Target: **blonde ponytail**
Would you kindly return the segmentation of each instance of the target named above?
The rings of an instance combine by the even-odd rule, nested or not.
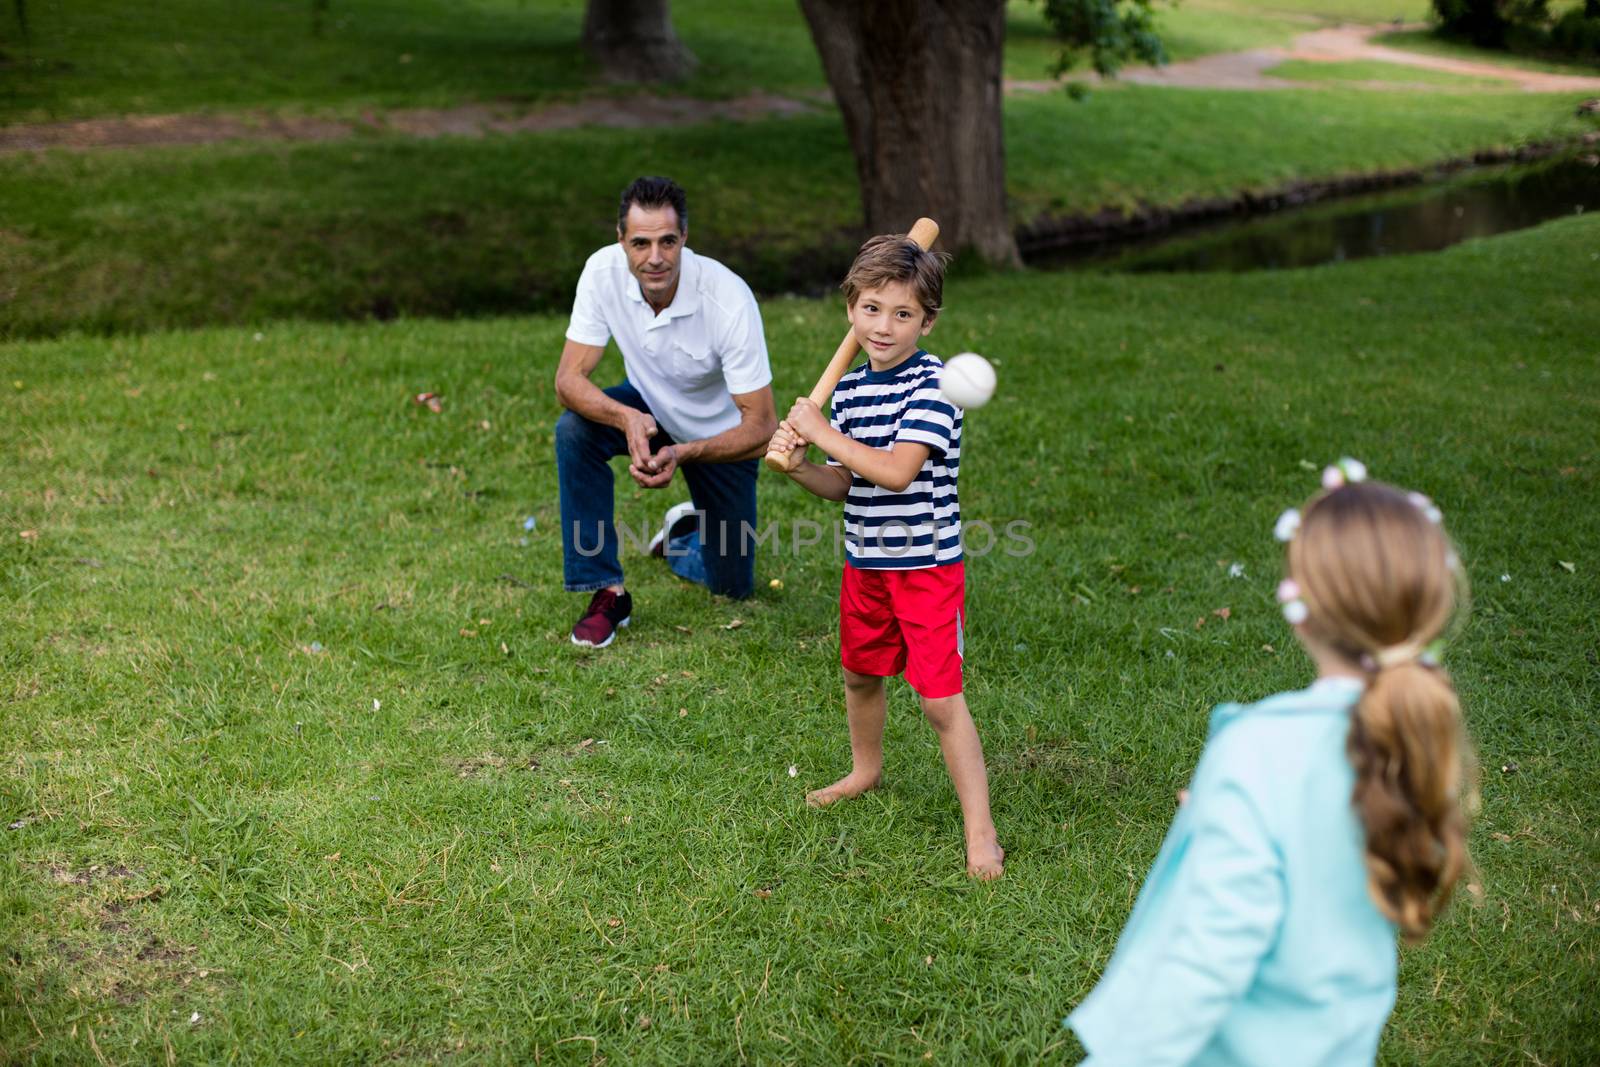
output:
[[[1360,699],[1347,741],[1347,752],[1357,777],[1352,800],[1364,828],[1369,889],[1380,910],[1398,926],[1409,941],[1423,939],[1446,904],[1467,862],[1466,830],[1461,801],[1465,745],[1456,693],[1443,672],[1414,661],[1378,669]]]
[[[1364,829],[1368,887],[1377,906],[1412,941],[1425,937],[1468,863],[1462,795],[1469,758],[1459,703],[1451,681],[1442,668],[1428,664],[1422,652],[1447,627],[1457,604],[1460,585],[1454,566],[1455,555],[1438,524],[1404,492],[1377,482],[1342,485],[1311,500],[1289,549],[1289,573],[1307,602],[1306,630],[1367,671],[1368,684],[1357,705],[1347,740],[1347,755],[1357,776],[1352,801]]]

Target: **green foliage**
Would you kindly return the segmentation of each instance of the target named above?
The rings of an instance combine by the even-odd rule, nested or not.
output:
[[[1588,0],[1583,8],[1573,7],[1551,26],[1550,43],[1557,49],[1568,54],[1591,60],[1600,60],[1600,2]]]
[[[1431,0],[1442,35],[1463,39],[1479,46],[1532,52],[1551,51],[1583,59],[1600,58],[1600,3],[1590,0],[1559,13],[1552,12],[1549,0]]]
[[[1053,73],[1059,75],[1071,69],[1086,55],[1092,68],[1103,77],[1112,77],[1125,63],[1165,64],[1167,56],[1157,31],[1155,15],[1159,0],[1040,0],[1046,19],[1063,43]]]
[[[982,734],[1009,873],[977,886],[962,876],[961,821],[934,739],[904,685],[891,686],[888,789],[826,812],[806,810],[801,797],[848,766],[836,646],[838,564],[831,551],[763,555],[755,600],[718,603],[634,551],[625,555],[635,624],[605,653],[579,654],[565,634],[583,599],[560,591],[551,383],[565,317],[261,327],[1,345],[0,708],[0,1059],[17,1063],[425,1064],[1070,1063],[1078,1058],[1058,1022],[1101,972],[1203,744],[1209,707],[1306,683],[1312,674],[1277,613],[1275,515],[1315,489],[1317,466],[1344,452],[1441,503],[1475,590],[1472,616],[1449,658],[1483,770],[1470,880],[1429,942],[1403,952],[1399,998],[1380,1051],[1382,1063],[1600,1063],[1592,990],[1600,958],[1600,759],[1597,603],[1600,386],[1599,218],[1583,216],[1440,253],[1277,274],[1171,277],[1024,274],[952,282],[931,347],[998,358],[999,394],[968,420],[961,481],[964,518],[1032,521],[1038,553],[969,560],[968,694]],[[844,322],[838,299],[764,303],[779,396],[807,389]],[[762,517],[832,521],[837,509],[763,474]],[[686,493],[638,491],[620,474],[619,517],[640,526]],[[424,388],[444,395],[440,415],[407,402]]]

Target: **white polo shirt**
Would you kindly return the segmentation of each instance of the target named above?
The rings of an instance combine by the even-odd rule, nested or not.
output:
[[[672,304],[657,315],[644,298],[636,277],[628,270],[625,249],[615,242],[591,254],[579,279],[567,339],[600,348],[615,336],[628,379],[647,402],[659,425],[677,442],[704,439],[733,428],[741,421],[731,394],[755,391],[771,383],[771,372],[759,310],[748,284],[721,263],[683,248],[679,284]]]

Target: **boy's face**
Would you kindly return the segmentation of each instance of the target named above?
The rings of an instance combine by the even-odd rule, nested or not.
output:
[[[880,286],[861,290],[853,306],[846,311],[856,339],[875,369],[887,369],[897,365],[916,351],[920,338],[932,330],[934,318],[926,314],[912,287],[906,282],[887,282]]]

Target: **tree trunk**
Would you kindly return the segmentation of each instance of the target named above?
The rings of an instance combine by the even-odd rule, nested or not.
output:
[[[940,247],[956,251],[971,249],[992,264],[1014,266],[1020,262],[1006,208],[1001,76],[1005,21],[1005,0],[799,0],[841,112],[856,161],[867,225],[872,232],[906,232],[919,215],[932,216],[941,226]]]
[[[678,38],[672,26],[668,0],[588,0],[582,38],[583,46],[599,64],[607,80],[623,82],[665,82],[679,80],[687,76],[697,64],[696,58]]]

